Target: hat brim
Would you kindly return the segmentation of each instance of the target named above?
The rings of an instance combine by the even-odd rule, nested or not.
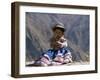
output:
[[[57,27],[53,27],[52,30],[55,31],[57,29],[62,30],[60,31],[64,32],[67,30],[65,28]]]

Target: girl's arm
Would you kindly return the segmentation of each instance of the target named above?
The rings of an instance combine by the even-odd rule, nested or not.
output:
[[[63,43],[59,41],[57,42],[61,45],[63,46],[61,47],[67,47],[68,46],[67,41],[67,40],[63,42]]]

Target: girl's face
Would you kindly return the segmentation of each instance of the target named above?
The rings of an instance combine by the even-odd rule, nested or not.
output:
[[[56,29],[54,32],[54,37],[58,39],[62,37],[61,36],[65,35],[63,34],[65,33],[60,30],[60,29]]]

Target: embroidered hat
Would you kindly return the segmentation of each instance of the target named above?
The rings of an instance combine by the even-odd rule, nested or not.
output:
[[[52,29],[54,31],[57,29],[59,29],[64,32],[65,32],[65,29],[63,24],[61,23],[59,23],[55,25]]]

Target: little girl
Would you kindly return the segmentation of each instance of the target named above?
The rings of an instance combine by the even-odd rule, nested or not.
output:
[[[50,49],[42,54],[42,55],[39,60],[35,62],[36,65],[47,66],[52,65],[54,61],[55,62],[60,63],[60,64],[72,62],[72,57],[70,52],[67,48],[67,41],[64,37],[65,28],[64,28],[62,24],[58,24],[54,27],[53,27],[52,31],[53,29],[53,36],[50,43],[51,49]]]

